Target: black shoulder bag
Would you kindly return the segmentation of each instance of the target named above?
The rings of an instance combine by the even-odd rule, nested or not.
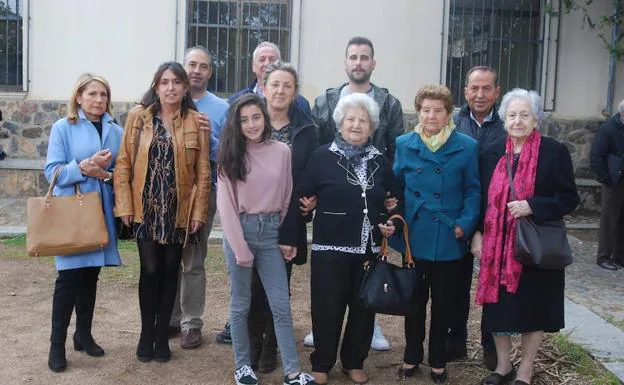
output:
[[[526,266],[531,266],[543,269],[556,270],[562,269],[573,262],[571,250],[567,237],[565,224],[563,220],[548,221],[538,224],[533,221],[530,217],[517,218],[515,256],[517,261]],[[513,201],[518,199],[513,183],[512,170],[510,156],[506,154],[507,172]]]
[[[365,308],[371,312],[392,315],[408,315],[413,307],[412,302],[415,295],[419,276],[413,260],[410,248],[407,224],[400,215],[392,215],[389,220],[398,219],[403,223],[403,235],[405,243],[405,254],[403,260],[403,266],[398,266],[388,261],[388,241],[386,237],[383,238],[380,253],[371,261],[364,264],[364,275],[359,292],[359,297]]]

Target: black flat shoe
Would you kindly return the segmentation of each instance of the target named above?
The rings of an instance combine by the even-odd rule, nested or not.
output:
[[[52,343],[50,349],[49,354],[48,365],[50,370],[57,373],[62,372],[67,368],[67,362],[65,352],[65,345],[60,343]]]
[[[430,373],[430,376],[434,383],[443,383],[447,381],[448,379],[448,377],[447,370],[444,370],[444,371],[440,373],[436,373],[432,370]]]
[[[171,358],[171,352],[169,346],[168,341],[161,343],[155,343],[155,345],[153,355],[153,360],[157,362],[163,363],[168,362]]]
[[[410,368],[406,368],[401,365],[398,370],[396,374],[397,376],[397,380],[405,380],[405,379],[413,377],[415,374],[419,372],[419,365],[415,365],[414,367]]]
[[[599,266],[604,269],[613,271],[618,270],[618,268],[612,261],[607,259],[602,259],[604,260],[600,260],[597,262],[598,266]]]
[[[516,370],[512,367],[511,371],[504,375],[494,372],[487,376],[482,380],[482,385],[503,385],[508,383],[514,379],[516,375]]]
[[[102,347],[95,342],[92,337],[88,338],[91,340],[87,343],[83,343],[79,338],[77,333],[73,333],[73,337],[74,351],[82,351],[86,352],[89,356],[98,357],[104,356],[105,352]]]
[[[153,343],[151,341],[139,340],[136,352],[137,359],[141,362],[148,362],[152,360],[154,355],[153,347]]]

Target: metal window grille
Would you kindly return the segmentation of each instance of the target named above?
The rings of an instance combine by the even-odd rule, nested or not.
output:
[[[291,10],[292,0],[188,0],[188,27],[187,46],[203,45],[213,54],[213,74],[207,87],[211,91],[223,95],[232,93],[252,83],[256,76],[251,72],[253,50],[261,41],[270,41],[279,46],[283,60],[288,60],[290,53]]]
[[[542,15],[544,0],[450,0],[450,9],[446,82],[453,93],[454,99],[459,106],[465,102],[463,89],[465,85],[467,71],[472,67],[478,65],[487,65],[497,70],[502,94],[516,87],[540,90],[543,44],[542,31],[544,19]]]
[[[23,0],[8,0],[6,1],[0,1],[0,90],[5,91],[21,91],[23,82],[22,68],[23,64],[22,39],[23,41],[21,8]]]

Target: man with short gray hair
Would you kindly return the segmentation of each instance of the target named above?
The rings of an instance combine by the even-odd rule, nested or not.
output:
[[[601,126],[596,133],[593,140],[590,155],[590,165],[596,176],[597,181],[602,184],[602,207],[600,223],[597,258],[597,264],[604,269],[613,270],[624,268],[624,151],[624,99],[618,105],[618,111]]]
[[[252,72],[256,75],[256,79],[247,87],[231,95],[228,99],[228,104],[232,105],[235,101],[243,95],[250,93],[253,93],[264,97],[264,87],[263,78],[267,66],[278,60],[282,60],[280,51],[278,46],[271,42],[263,41],[257,45],[252,54]],[[310,106],[309,102],[300,94],[298,92],[295,99],[295,103],[299,109],[309,115],[311,114]]]

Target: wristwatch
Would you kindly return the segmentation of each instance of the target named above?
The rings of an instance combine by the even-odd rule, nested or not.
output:
[[[109,172],[107,178],[103,179],[103,182],[111,184],[113,183],[113,172]]]

